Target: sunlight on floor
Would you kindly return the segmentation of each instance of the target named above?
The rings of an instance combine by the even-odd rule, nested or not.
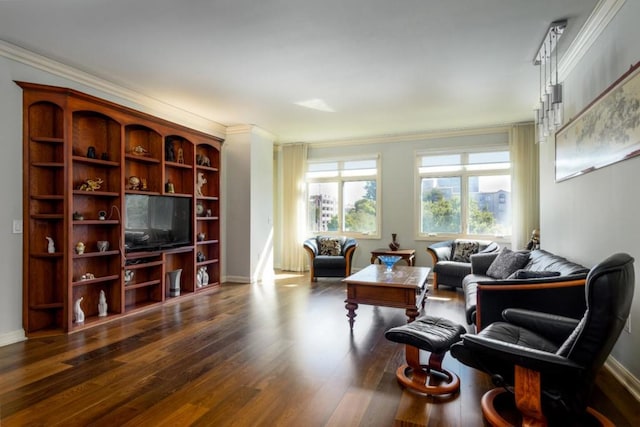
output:
[[[305,274],[293,273],[278,273],[274,275],[275,280],[280,280],[294,278],[303,277],[304,275]]]
[[[442,297],[432,296],[427,294],[427,298],[431,300],[438,301],[449,301],[452,299],[450,298]]]

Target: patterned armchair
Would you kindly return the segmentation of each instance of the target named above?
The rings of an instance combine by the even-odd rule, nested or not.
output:
[[[348,277],[351,273],[352,257],[358,245],[357,241],[351,238],[336,236],[318,236],[306,240],[302,245],[309,255],[310,265],[310,275],[311,281],[317,281],[317,277]]]

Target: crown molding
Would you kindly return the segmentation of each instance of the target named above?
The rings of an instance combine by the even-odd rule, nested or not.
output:
[[[390,143],[407,142],[419,140],[424,140],[464,136],[470,136],[509,132],[512,125],[495,126],[478,128],[466,128],[407,134],[395,135],[388,135],[374,136],[366,138],[346,139],[311,142],[307,144],[313,148],[351,145],[364,145],[382,143]]]
[[[226,135],[249,134],[253,134],[272,141],[276,141],[276,136],[270,132],[265,130],[260,127],[256,125],[238,125],[228,126],[226,129]]]
[[[566,78],[576,66],[624,4],[627,0],[601,0],[598,3],[562,58],[558,68],[559,79],[563,82]]]
[[[183,109],[135,91],[117,85],[113,83],[43,56],[4,41],[0,39],[0,55],[12,60],[91,88],[119,98],[138,106],[146,108],[146,112],[187,127],[222,138],[226,136],[226,126]]]

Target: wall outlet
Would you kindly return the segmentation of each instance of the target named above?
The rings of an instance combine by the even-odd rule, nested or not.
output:
[[[23,220],[21,220],[15,219],[14,221],[13,219],[12,230],[13,234],[22,234],[23,232]]]
[[[631,330],[630,315],[627,319],[624,329],[627,333],[631,333]]]

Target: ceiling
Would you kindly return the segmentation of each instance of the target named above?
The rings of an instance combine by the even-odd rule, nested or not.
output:
[[[155,0],[0,0],[0,39],[182,109],[226,125],[252,124],[274,134],[279,142],[336,140],[492,126],[531,120],[533,106],[539,94],[539,74],[531,62],[551,21],[568,18],[568,26],[559,48],[565,51],[596,5],[598,0]],[[315,100],[312,109],[299,104]]]

